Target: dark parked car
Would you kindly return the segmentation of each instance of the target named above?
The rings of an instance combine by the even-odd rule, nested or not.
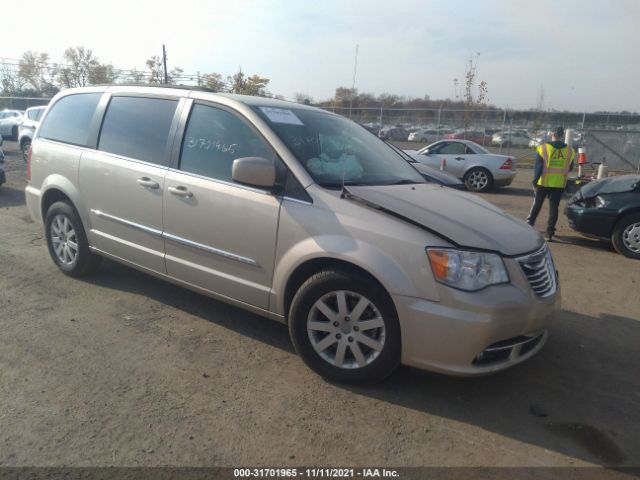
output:
[[[409,133],[407,130],[401,127],[384,127],[378,131],[378,138],[385,140],[407,140]]]
[[[455,176],[445,171],[435,169],[417,161],[396,146],[388,142],[386,142],[389,146],[408,162],[414,166],[418,171],[427,181],[463,191],[465,188],[465,184]]]
[[[570,200],[565,210],[571,228],[586,235],[611,240],[616,250],[621,254],[631,258],[640,259],[640,175],[623,175],[606,178],[589,183],[580,189]]]

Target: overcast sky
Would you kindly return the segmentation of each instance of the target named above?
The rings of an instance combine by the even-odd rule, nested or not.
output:
[[[49,53],[53,61],[59,61],[65,47],[83,45],[92,49],[102,62],[110,62],[119,68],[143,68],[145,59],[160,54],[163,42],[168,47],[169,67],[180,66],[188,73],[219,72],[226,76],[241,67],[243,71],[271,78],[270,91],[292,98],[298,92],[309,94],[316,100],[331,98],[337,86],[352,86],[355,45],[359,44],[356,87],[361,92],[454,98],[453,78],[464,76],[465,60],[479,51],[478,78],[488,81],[489,101],[500,106],[525,109],[536,105],[541,84],[545,91],[545,108],[579,110],[621,110],[640,111],[640,0],[277,0],[253,1],[249,0],[160,2],[156,0],[74,0],[70,1],[30,0],[28,21],[14,21],[3,15],[0,57],[18,58],[27,50]]]

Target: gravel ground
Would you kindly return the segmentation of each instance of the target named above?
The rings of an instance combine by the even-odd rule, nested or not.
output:
[[[512,370],[480,379],[451,378],[402,368],[382,385],[358,389],[327,383],[311,372],[294,353],[285,327],[106,260],[96,275],[81,281],[60,274],[48,256],[41,227],[30,220],[24,204],[25,168],[14,142],[5,142],[8,182],[0,190],[0,466],[137,466],[327,465],[332,466],[519,466],[640,465],[640,444],[638,438],[640,387],[640,263],[619,256],[607,245],[581,238],[570,231],[562,215],[557,240],[550,246],[560,271],[564,305],[555,318],[548,343],[538,356]],[[483,196],[511,213],[525,218],[532,199],[529,170],[520,170],[514,186]]]

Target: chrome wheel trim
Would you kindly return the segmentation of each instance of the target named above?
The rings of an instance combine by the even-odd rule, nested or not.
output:
[[[622,234],[622,239],[623,243],[628,250],[635,253],[640,253],[640,222],[634,223],[626,227]]]
[[[471,186],[474,191],[480,190],[484,188],[488,185],[489,179],[487,174],[482,170],[477,170],[470,173],[468,178],[468,182]]]
[[[58,214],[52,219],[50,230],[52,245],[54,253],[59,261],[63,264],[69,266],[73,265],[76,261],[78,256],[78,242],[76,233],[69,218],[62,214]]]
[[[343,290],[328,292],[315,302],[310,310],[307,320],[307,333],[312,346],[317,354],[327,362],[333,366],[344,369],[353,369],[362,368],[372,363],[383,350],[386,336],[385,322],[380,312],[373,302],[359,293]]]

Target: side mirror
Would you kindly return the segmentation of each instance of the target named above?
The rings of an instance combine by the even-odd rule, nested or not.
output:
[[[274,161],[259,157],[242,157],[234,160],[232,166],[232,179],[236,182],[252,186],[270,189],[274,187],[276,182],[276,167]]]
[[[430,153],[431,153],[429,149],[425,149],[427,150],[424,150],[422,154],[425,155],[430,155]]]

